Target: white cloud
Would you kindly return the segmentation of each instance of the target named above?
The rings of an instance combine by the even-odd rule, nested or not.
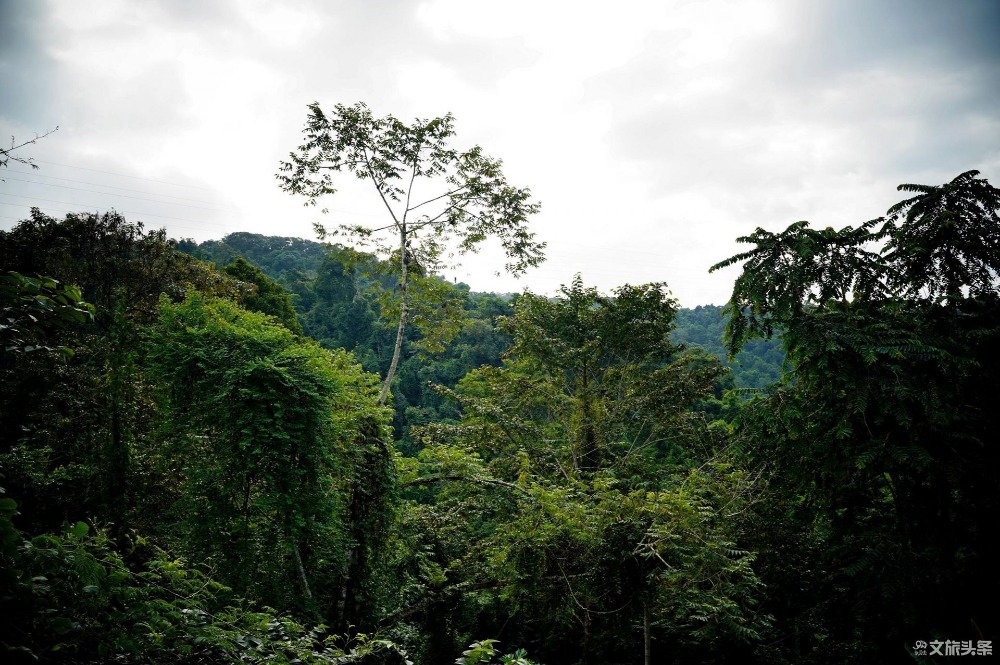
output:
[[[34,199],[54,209],[113,205],[167,226],[172,234],[205,239],[238,230],[309,237],[318,213],[278,190],[274,175],[279,161],[298,144],[307,104],[367,101],[375,112],[409,118],[455,112],[460,147],[476,143],[503,160],[512,183],[530,187],[545,204],[535,229],[549,244],[550,262],[520,282],[491,275],[504,261],[491,250],[469,260],[456,275],[480,289],[552,291],[578,272],[605,290],[626,282],[666,280],[685,305],[725,301],[734,272],[708,276],[707,267],[739,249],[733,240],[760,225],[779,229],[800,218],[837,227],[875,217],[897,199],[898,181],[942,182],[971,167],[1000,179],[1000,50],[989,34],[990,8],[892,0],[819,2],[685,2],[473,3],[456,0],[360,3],[229,1],[167,2],[53,2],[43,11],[18,15],[17,57],[4,57],[24,70],[10,80],[12,104],[0,117],[21,134],[27,112],[63,126],[33,153],[50,162],[32,179],[72,187],[72,180],[153,190],[144,200],[97,195],[97,185],[79,185],[77,191],[21,182],[0,183],[0,223],[9,227]],[[381,214],[361,183],[349,183],[329,202],[331,223]],[[192,208],[167,205],[168,196],[182,196]],[[75,171],[57,163],[124,175]],[[45,85],[29,85],[36,71]]]

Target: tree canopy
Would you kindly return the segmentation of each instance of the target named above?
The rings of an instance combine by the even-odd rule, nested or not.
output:
[[[736,435],[749,463],[769,470],[772,500],[757,518],[777,529],[770,535],[763,530],[755,548],[765,552],[763,576],[782,580],[790,557],[800,557],[802,594],[774,600],[772,607],[802,639],[786,657],[822,661],[836,651],[889,655],[916,635],[944,634],[974,640],[996,633],[995,611],[979,599],[993,596],[1000,588],[993,566],[996,545],[984,538],[982,525],[996,522],[999,508],[992,474],[998,463],[989,387],[998,379],[995,349],[1000,321],[996,252],[998,192],[972,170],[941,186],[901,185],[900,190],[919,194],[892,207],[885,216],[853,229],[813,231],[802,221],[775,235],[760,229],[742,240],[757,246],[714,267],[745,261],[729,307],[728,342],[733,353],[753,335],[766,335],[781,326],[791,369],[789,381],[766,399],[751,403],[737,420]],[[884,611],[888,603],[903,610],[890,618]],[[823,611],[814,609],[816,595],[825,598]]]

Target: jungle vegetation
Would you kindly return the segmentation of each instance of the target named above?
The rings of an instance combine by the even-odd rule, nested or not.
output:
[[[380,255],[355,246],[238,233],[207,243],[171,239],[113,212],[51,218],[38,211],[0,236],[0,644],[5,662],[84,663],[745,663],[905,662],[918,639],[984,644],[997,636],[998,554],[990,524],[998,524],[995,388],[1000,372],[994,348],[1000,341],[1000,192],[971,170],[940,186],[901,185],[908,197],[879,218],[837,231],[796,222],[779,233],[759,229],[740,239],[749,249],[716,265],[742,265],[729,304],[682,310],[663,284],[624,285],[604,294],[573,275],[557,295],[475,293],[423,269],[423,296],[448,312],[449,332],[421,324],[418,305],[403,319],[391,293],[407,266],[406,250]]]

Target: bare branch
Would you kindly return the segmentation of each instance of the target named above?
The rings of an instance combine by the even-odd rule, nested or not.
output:
[[[394,222],[396,227],[399,228],[400,222],[390,204],[386,198],[381,186],[379,186],[379,180],[373,170],[368,156],[367,149],[362,148],[365,158],[364,164],[368,173],[376,187],[378,193]]]
[[[404,206],[403,217],[404,223],[406,220],[408,215],[411,210],[409,206],[414,184],[418,171],[417,158],[415,157],[414,161],[411,165],[411,177],[406,192],[406,200]]]
[[[0,167],[6,167],[11,159],[15,162],[27,165],[34,169],[39,167],[34,163],[32,158],[25,158],[14,155],[13,152],[28,145],[35,144],[37,140],[44,138],[59,130],[58,125],[55,128],[40,135],[36,133],[34,138],[15,145],[15,138],[11,135],[11,144],[9,148],[0,148]]]
[[[465,189],[468,189],[469,185],[467,184],[427,200],[408,208],[407,211],[413,211],[423,206],[453,195]]]

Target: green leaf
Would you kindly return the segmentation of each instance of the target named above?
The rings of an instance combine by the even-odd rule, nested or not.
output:
[[[16,513],[17,505],[16,501],[10,498],[5,497],[0,499],[0,515],[3,515],[7,517],[11,517]]]
[[[51,626],[54,632],[58,635],[63,635],[73,630],[76,626],[75,622],[65,617],[56,617],[51,620]]]

